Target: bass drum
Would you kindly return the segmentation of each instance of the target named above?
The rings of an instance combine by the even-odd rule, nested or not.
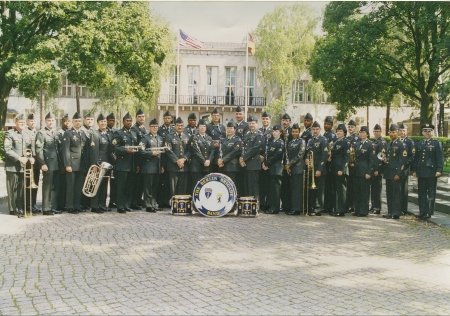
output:
[[[212,217],[220,217],[225,215],[233,209],[237,198],[237,191],[234,182],[226,175],[218,173],[211,173],[200,180],[196,185],[193,192],[193,203],[198,212],[205,216]]]

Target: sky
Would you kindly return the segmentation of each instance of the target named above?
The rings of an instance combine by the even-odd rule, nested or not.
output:
[[[150,1],[150,7],[153,12],[162,16],[171,26],[175,33],[179,28],[185,33],[203,42],[242,42],[247,32],[256,29],[260,19],[266,14],[272,12],[278,6],[288,6],[297,3],[302,3],[310,6],[319,13],[323,10],[328,1]]]

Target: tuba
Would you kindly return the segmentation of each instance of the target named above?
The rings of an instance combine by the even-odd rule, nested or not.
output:
[[[98,189],[105,174],[109,170],[113,168],[113,166],[107,162],[103,162],[99,165],[93,165],[89,168],[88,173],[85,180],[82,191],[85,196],[90,197],[94,197],[97,193]]]
[[[377,158],[382,161],[386,158],[386,154],[384,152],[380,152],[377,154]]]

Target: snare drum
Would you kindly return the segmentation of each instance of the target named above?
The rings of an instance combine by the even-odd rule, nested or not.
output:
[[[171,211],[172,215],[191,215],[192,213],[192,196],[190,195],[174,195],[171,200],[171,206],[172,210]]]
[[[237,203],[238,213],[240,216],[249,217],[256,217],[258,214],[258,209],[257,211],[258,205],[258,200],[252,196],[248,197],[239,197]]]
[[[228,176],[218,173],[211,173],[200,180],[196,185],[193,192],[193,203],[198,212],[205,216],[212,217],[220,217],[225,215],[232,210],[236,202],[237,192],[233,181]]]

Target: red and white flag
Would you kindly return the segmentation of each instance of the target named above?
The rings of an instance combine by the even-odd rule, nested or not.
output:
[[[197,49],[201,49],[203,46],[203,42],[200,41],[190,36],[185,33],[180,29],[179,31],[181,40],[179,41],[180,45],[187,47],[191,47]]]
[[[255,48],[255,42],[251,34],[249,32],[248,34],[248,44],[247,42],[248,49],[248,53],[252,55],[254,55],[256,51]]]

